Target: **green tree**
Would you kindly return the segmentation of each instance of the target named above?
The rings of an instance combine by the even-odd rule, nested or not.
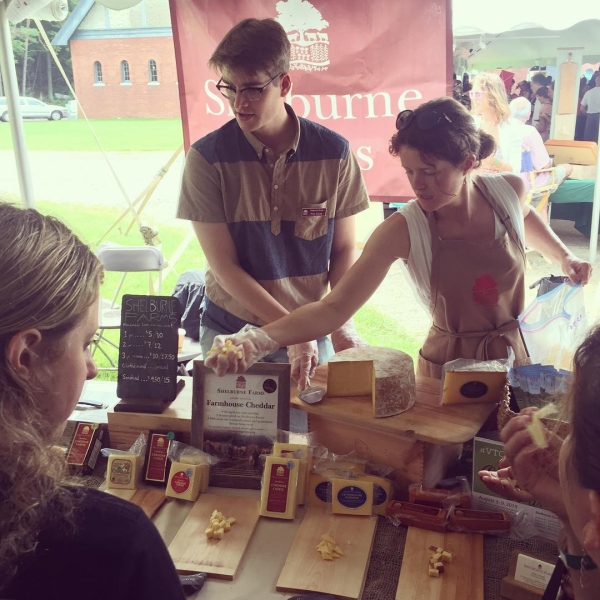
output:
[[[22,94],[42,99],[54,100],[54,93],[70,95],[68,88],[53,59],[47,49],[33,20],[26,20],[11,26],[12,42],[19,89]],[[71,55],[69,46],[55,46],[54,49],[72,84],[72,72]],[[62,27],[63,22],[41,21],[50,42]],[[76,6],[76,0],[69,0],[69,12]],[[25,90],[23,90],[23,80],[25,80]]]

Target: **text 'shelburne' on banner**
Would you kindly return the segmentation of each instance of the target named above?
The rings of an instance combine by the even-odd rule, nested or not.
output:
[[[170,0],[185,144],[187,148],[199,138],[218,128],[233,117],[227,102],[215,88],[218,78],[207,65],[208,59],[226,32],[243,18],[274,18],[285,28],[291,43],[292,106],[298,115],[320,123],[348,138],[360,164],[370,197],[412,197],[411,189],[399,163],[388,154],[389,140],[394,132],[396,114],[407,108],[414,108],[426,100],[445,95],[452,89],[452,38],[449,2],[429,0],[343,0]]]

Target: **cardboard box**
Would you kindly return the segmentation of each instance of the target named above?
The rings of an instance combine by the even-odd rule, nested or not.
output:
[[[554,166],[564,163],[568,163],[582,165],[596,165],[598,161],[598,146],[596,142],[551,139],[545,142],[546,149],[550,155],[554,157]]]

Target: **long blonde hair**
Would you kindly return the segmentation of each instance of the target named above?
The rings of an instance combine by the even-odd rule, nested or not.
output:
[[[497,74],[489,73],[481,73],[476,76],[472,82],[473,89],[477,86],[487,93],[488,101],[496,119],[497,125],[506,122],[510,117],[510,109],[506,89],[502,80]]]
[[[76,497],[64,483],[64,459],[50,449],[51,432],[40,409],[40,404],[45,391],[18,375],[7,357],[7,346],[14,334],[29,328],[36,328],[49,340],[53,354],[60,355],[65,334],[79,323],[98,296],[100,282],[102,278],[102,266],[92,252],[61,222],[31,209],[22,209],[0,201],[0,341],[3,351],[0,360],[0,590],[15,574],[19,560],[35,548],[40,528],[50,514],[61,515],[67,526],[72,525]]]

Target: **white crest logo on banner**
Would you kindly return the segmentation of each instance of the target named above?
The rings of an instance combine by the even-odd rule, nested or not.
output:
[[[329,58],[329,41],[328,34],[323,32],[329,25],[328,21],[324,20],[320,11],[307,0],[283,0],[276,3],[278,15],[275,20],[279,22],[285,30],[291,45],[291,53],[290,70],[319,71],[326,71],[330,63]]]

